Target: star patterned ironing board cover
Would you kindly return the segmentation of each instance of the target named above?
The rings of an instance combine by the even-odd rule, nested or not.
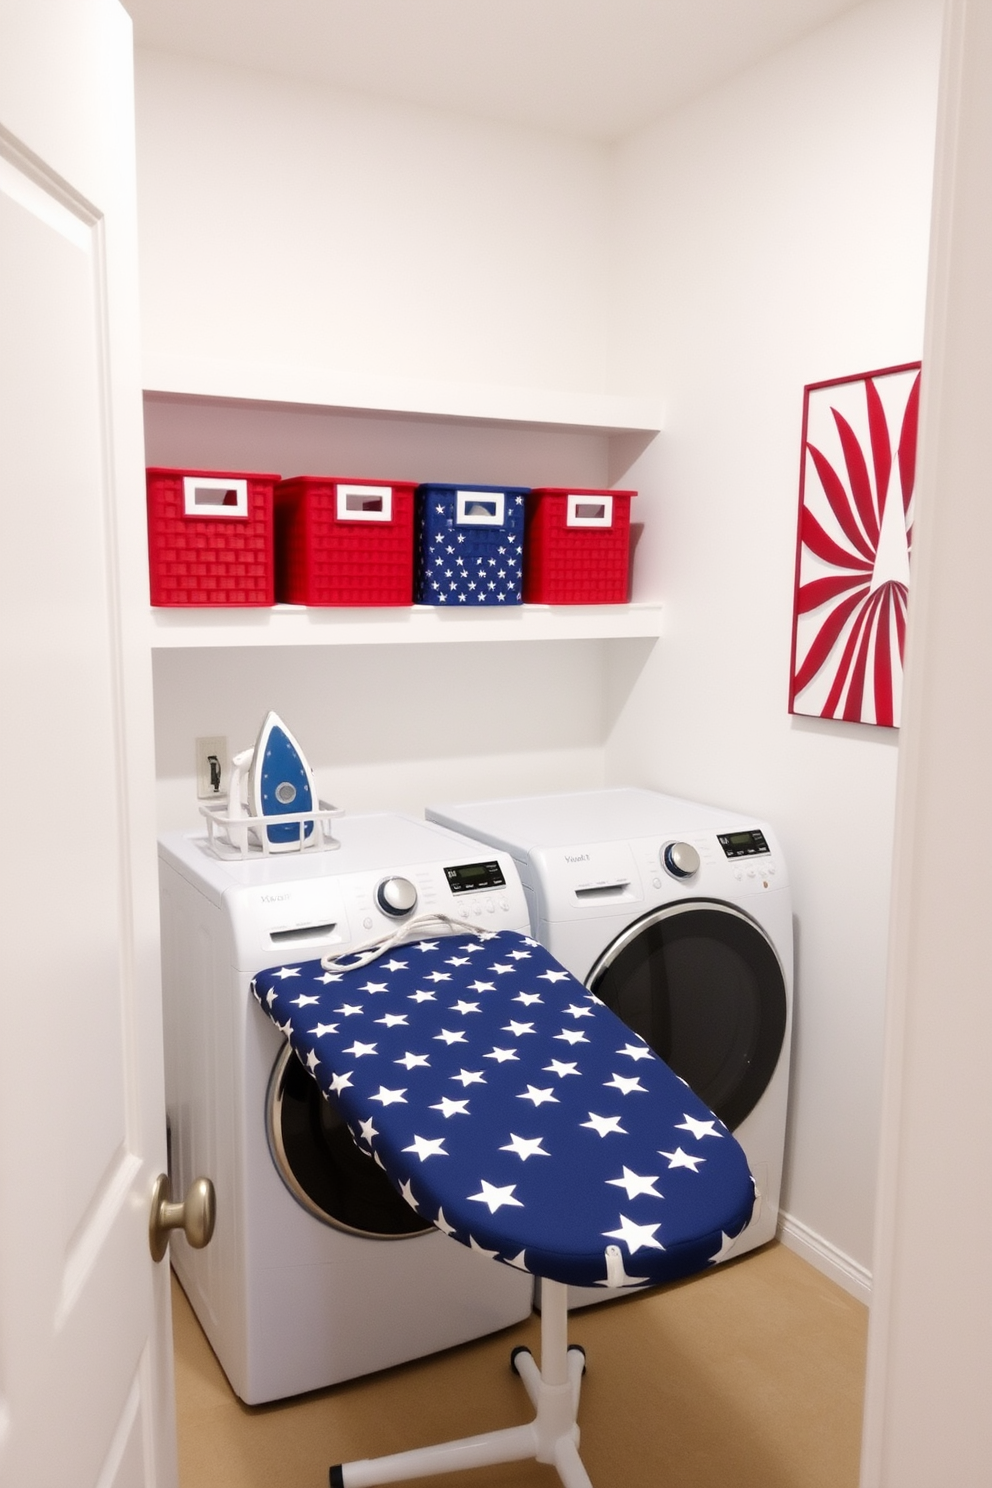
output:
[[[374,1157],[411,1207],[451,1237],[504,1263],[566,1284],[642,1286],[686,1276],[720,1260],[751,1217],[755,1190],[743,1151],[730,1132],[650,1048],[533,939],[513,932],[438,935],[400,945],[359,969],[326,971],[319,960],[268,969],[254,978],[252,991],[345,1120],[359,1148]]]

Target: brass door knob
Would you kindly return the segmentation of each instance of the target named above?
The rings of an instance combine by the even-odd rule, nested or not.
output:
[[[214,1187],[210,1180],[202,1177],[193,1181],[182,1203],[171,1202],[169,1178],[161,1173],[156,1180],[153,1192],[149,1224],[149,1244],[152,1257],[157,1262],[163,1259],[168,1247],[170,1230],[182,1229],[189,1244],[194,1248],[202,1248],[208,1244],[214,1232],[216,1213],[216,1199]]]

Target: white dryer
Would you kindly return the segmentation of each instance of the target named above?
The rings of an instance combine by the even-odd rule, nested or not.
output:
[[[452,1243],[407,1206],[372,1160],[361,1153],[332,1107],[249,993],[250,978],[264,967],[319,957],[402,925],[416,913],[444,912],[489,928],[529,930],[526,902],[511,858],[435,825],[391,814],[343,817],[334,824],[340,848],[221,861],[201,836],[167,835],[159,841],[168,1111],[172,1193],[183,1193],[199,1173],[213,1178],[217,1197],[216,1231],[209,1247],[195,1252],[178,1233],[171,1244],[172,1264],[235,1392],[249,1405],[308,1391],[431,1353],[520,1321],[532,1308],[532,1280]]]
[[[644,790],[618,789],[429,807],[426,816],[513,856],[527,895],[533,935],[652,1046],[734,1132],[747,1154],[761,1196],[753,1219],[734,1245],[734,1256],[775,1237],[785,1144],[793,991],[793,940],[791,899],[783,854],[769,825],[751,817]]]

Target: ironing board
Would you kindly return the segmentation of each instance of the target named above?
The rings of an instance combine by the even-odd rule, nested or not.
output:
[[[408,1204],[454,1240],[542,1279],[542,1368],[523,1350],[512,1361],[538,1411],[528,1426],[330,1469],[332,1488],[359,1488],[465,1467],[532,1457],[555,1464],[565,1488],[592,1488],[578,1455],[577,1405],[584,1355],[567,1345],[567,1285],[637,1289],[692,1274],[722,1260],[751,1216],[756,1191],[742,1149],[727,1129],[652,1050],[534,940],[517,932],[451,932],[447,926],[358,964],[312,961],[267,969],[251,983],[254,995],[341,1114],[360,1149],[374,1157]]]

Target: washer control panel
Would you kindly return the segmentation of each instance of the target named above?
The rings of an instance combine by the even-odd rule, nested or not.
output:
[[[398,862],[385,869],[323,874],[256,885],[242,885],[225,896],[231,923],[234,956],[238,965],[253,970],[276,963],[313,958],[403,927],[417,915],[444,914],[489,930],[514,929],[529,933],[529,917],[524,893],[511,857],[504,855],[485,860],[486,873],[476,872],[481,862],[468,853],[432,862]]]
[[[469,863],[446,864],[443,869],[447,888],[452,897],[452,907],[449,912],[458,917],[467,918],[486,928],[530,928],[523,891],[511,858],[501,855]],[[521,906],[525,915],[524,923],[519,923]]]
[[[487,890],[506,889],[506,878],[499,862],[493,858],[482,862],[444,867],[444,872],[451,892],[456,895]]]

